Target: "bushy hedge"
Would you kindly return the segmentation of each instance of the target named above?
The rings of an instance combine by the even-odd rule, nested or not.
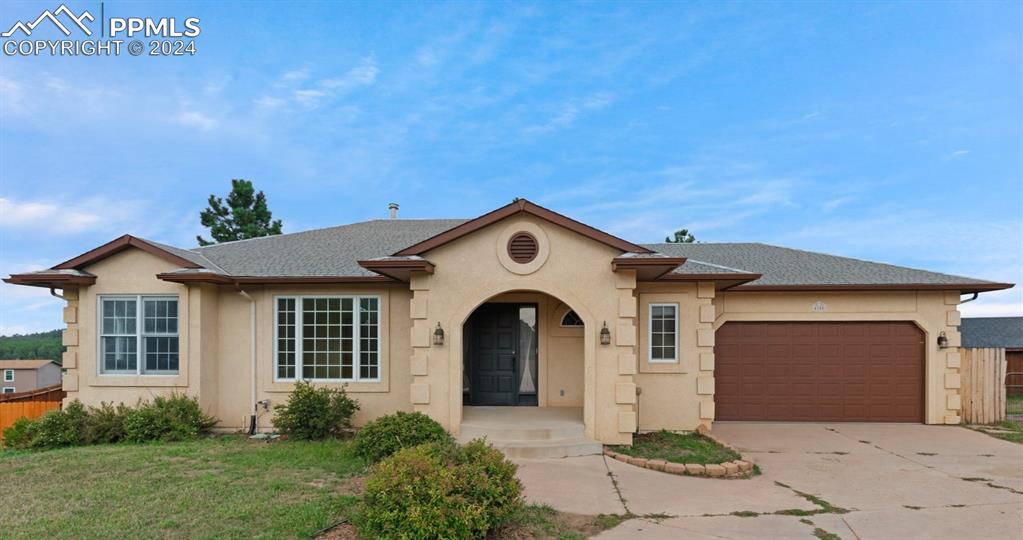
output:
[[[385,415],[367,424],[356,435],[353,446],[355,453],[373,461],[378,461],[402,449],[433,442],[444,443],[451,442],[451,437],[441,425],[431,418],[419,412],[408,413],[400,411],[392,415]]]
[[[460,447],[452,443],[433,443],[403,449],[378,464],[367,482],[361,510],[353,517],[361,536],[384,539],[483,538],[490,532],[504,525],[523,505],[521,484],[515,477],[517,466],[505,459],[501,452],[488,446],[480,439]]]
[[[333,389],[324,387],[316,388],[311,383],[299,381],[291,393],[286,404],[276,406],[273,424],[276,429],[294,439],[308,439],[313,440],[339,436],[351,427],[352,416],[360,407],[359,402],[348,396],[343,388]]]
[[[173,395],[169,397],[157,397],[151,402],[141,402],[135,407],[102,403],[99,407],[86,407],[77,400],[70,402],[61,410],[50,411],[36,420],[20,419],[4,431],[4,446],[16,448],[34,448],[38,449],[128,441],[133,442],[186,440],[195,438],[209,431],[218,420],[204,413],[196,399],[181,395]]]

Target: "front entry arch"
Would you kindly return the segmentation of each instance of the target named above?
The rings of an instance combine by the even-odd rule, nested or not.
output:
[[[596,389],[596,371],[595,366],[596,344],[596,324],[589,307],[566,291],[552,291],[547,289],[558,289],[562,287],[540,287],[535,285],[528,289],[493,289],[488,291],[477,300],[464,302],[456,311],[450,326],[450,351],[462,361],[452,359],[450,366],[449,402],[450,406],[451,429],[456,432],[462,420],[462,405],[474,404],[475,396],[466,401],[465,391],[466,381],[472,384],[472,373],[465,370],[465,354],[472,341],[472,335],[466,331],[466,325],[478,310],[485,309],[489,302],[503,295],[538,293],[565,304],[577,313],[584,323],[582,340],[583,358],[582,381],[583,388],[582,397],[583,419],[587,436],[595,439],[596,427],[595,401]],[[537,393],[545,391],[543,373],[538,373],[534,382]],[[548,323],[538,316],[538,326]],[[527,405],[528,403],[517,402],[507,404]],[[531,302],[523,301],[516,304],[525,305]]]

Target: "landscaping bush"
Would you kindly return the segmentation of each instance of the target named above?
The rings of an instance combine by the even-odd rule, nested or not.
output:
[[[503,454],[478,440],[462,447],[447,442],[427,444],[403,449],[379,463],[368,480],[361,510],[353,517],[363,537],[386,539],[482,538],[492,531],[506,524],[511,516],[522,508],[521,483],[515,478],[516,466],[504,458]]]
[[[205,414],[202,410],[197,399],[175,394],[170,397],[156,396],[152,403],[141,403],[135,408],[128,411],[124,418],[124,439],[131,442],[160,441],[177,441],[193,439],[209,431],[216,423],[216,418]]]
[[[32,435],[28,445],[33,448],[54,448],[68,446],[79,445],[83,443],[83,439],[85,423],[88,412],[79,400],[74,400],[61,410],[50,411],[46,413],[36,421],[36,425],[32,429]]]
[[[40,449],[89,444],[113,443],[124,440],[133,442],[189,440],[208,432],[217,422],[216,418],[203,413],[196,398],[173,394],[171,397],[156,397],[153,402],[141,402],[134,408],[121,404],[116,406],[104,403],[99,407],[86,407],[77,400],[70,402],[61,410],[51,411],[34,420],[22,418],[4,432],[4,445],[13,448],[36,448]]]
[[[118,442],[125,439],[125,421],[131,409],[123,404],[115,405],[103,402],[99,407],[90,408],[85,421],[83,437],[83,444],[105,444]]]
[[[4,446],[11,448],[24,449],[29,448],[35,435],[35,429],[38,424],[38,422],[23,417],[18,419],[9,427],[3,431],[3,440]]]
[[[410,413],[398,412],[392,415],[383,416],[367,424],[356,435],[353,448],[358,455],[374,461],[378,461],[393,454],[402,449],[433,442],[443,443],[452,441],[450,436],[439,423],[422,413],[416,412]]]
[[[273,424],[276,429],[294,439],[321,439],[338,436],[351,427],[352,416],[360,407],[358,402],[347,395],[344,389],[318,388],[307,382],[297,382],[286,404],[276,406]]]

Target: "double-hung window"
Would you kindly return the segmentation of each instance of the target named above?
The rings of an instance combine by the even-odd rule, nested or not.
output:
[[[100,374],[139,375],[176,375],[179,371],[179,335],[178,298],[174,296],[101,296],[99,301],[100,329],[99,343],[100,365]]]
[[[671,303],[650,303],[649,308],[649,363],[674,363],[678,361],[678,330],[679,326],[678,315],[679,304]]]
[[[2,392],[4,394],[8,394],[15,393],[16,388],[12,387],[3,387]]]
[[[3,377],[4,382],[13,382],[15,379],[15,374],[13,369],[6,369],[8,370],[4,370],[4,379]]]
[[[380,380],[380,367],[379,298],[375,296],[297,296],[275,298],[275,380],[347,381]]]

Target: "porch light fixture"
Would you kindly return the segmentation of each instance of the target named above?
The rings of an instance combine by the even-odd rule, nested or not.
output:
[[[939,349],[944,349],[948,347],[948,339],[944,331],[942,331],[937,338],[937,344]]]
[[[435,330],[433,334],[433,344],[437,346],[442,346],[444,343],[444,332],[439,321]]]
[[[600,343],[603,345],[609,345],[611,342],[611,336],[610,331],[607,326],[605,320],[602,328],[600,331]]]

